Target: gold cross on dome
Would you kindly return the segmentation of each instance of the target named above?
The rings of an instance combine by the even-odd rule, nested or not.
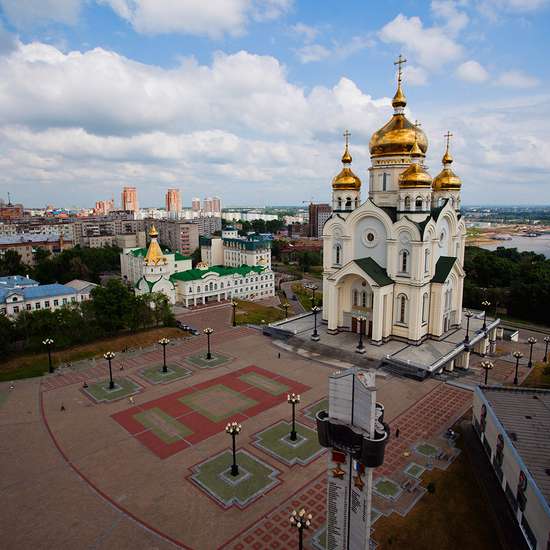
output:
[[[443,136],[446,138],[447,142],[447,149],[449,148],[450,140],[451,137],[453,137],[453,134],[449,131]]]
[[[402,76],[402,65],[406,63],[408,61],[403,57],[401,53],[398,58],[393,64],[398,66],[398,82],[401,82]]]
[[[351,133],[346,129],[343,135],[345,139],[345,143],[346,147],[348,146],[349,142],[349,138],[351,135]]]

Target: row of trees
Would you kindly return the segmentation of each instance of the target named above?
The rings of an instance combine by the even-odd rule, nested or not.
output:
[[[4,255],[0,257],[0,276],[9,275],[27,275],[43,284],[58,282],[65,283],[73,279],[82,279],[98,283],[102,272],[120,271],[120,256],[121,249],[117,247],[88,248],[76,247],[63,251],[59,254],[51,255],[48,250],[39,248],[34,255],[35,265],[31,267],[23,263],[19,254],[13,250],[7,250]]]
[[[513,317],[537,323],[549,324],[550,320],[550,260],[539,254],[532,252],[520,252],[516,249],[500,247],[493,252],[477,247],[466,247],[464,267],[467,275],[464,286],[464,306],[477,308],[486,297],[493,305]]]
[[[260,219],[259,220],[247,221],[239,220],[238,222],[242,227],[239,231],[240,235],[245,235],[252,231],[258,233],[275,233],[284,227],[284,223],[281,219],[267,221]],[[222,223],[224,227],[232,224],[222,219]]]
[[[90,342],[102,337],[113,335],[125,331],[133,331],[156,326],[175,326],[175,318],[166,297],[161,293],[137,296],[118,279],[110,279],[105,286],[98,286],[93,290],[89,301],[69,305],[57,310],[22,311],[14,320],[0,314],[0,354],[12,351],[38,351],[43,348],[42,341],[46,338],[54,338],[57,349]]]

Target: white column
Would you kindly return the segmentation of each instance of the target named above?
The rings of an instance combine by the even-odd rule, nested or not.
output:
[[[338,298],[338,290],[333,282],[327,283],[328,297],[328,324],[327,331],[334,334],[338,332],[338,309],[339,305]]]
[[[372,339],[376,341],[382,340],[384,314],[382,306],[383,302],[380,288],[374,288],[373,291],[373,318]]]

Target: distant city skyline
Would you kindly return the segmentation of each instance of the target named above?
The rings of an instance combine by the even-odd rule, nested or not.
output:
[[[546,120],[550,117],[550,68],[543,57],[549,42],[550,10],[549,0],[445,0],[372,3],[350,0],[344,10],[311,0],[233,0],[208,13],[197,1],[152,3],[141,0],[67,0],[19,2],[0,0],[0,120],[0,196],[35,207],[49,203],[66,206],[67,197],[77,207],[92,206],[96,200],[115,197],[124,186],[137,188],[141,204],[162,204],[167,188],[179,188],[185,205],[195,196],[219,196],[226,205],[328,202],[332,177],[339,171],[344,129],[350,129],[354,170],[363,182],[365,201],[370,162],[368,143],[372,133],[391,117],[390,99],[395,90],[394,59],[402,52],[407,59],[404,81],[409,119],[418,119],[429,139],[428,164],[432,177],[439,172],[446,130],[453,131],[454,168],[463,180],[463,204],[534,204],[549,200],[550,153]]]

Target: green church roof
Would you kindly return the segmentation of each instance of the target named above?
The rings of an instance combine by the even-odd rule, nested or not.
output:
[[[456,257],[440,256],[436,264],[435,273],[431,281],[435,283],[445,283],[446,280],[452,269],[457,258]]]
[[[264,271],[266,267],[241,265],[240,267],[235,267],[213,266],[206,269],[197,269],[197,268],[175,273],[169,279],[173,281],[175,280],[184,281],[198,280],[210,273],[215,273],[220,276],[237,275],[245,276],[250,273],[254,273],[258,274]]]
[[[380,286],[385,286],[395,283],[388,275],[386,269],[380,266],[374,259],[370,257],[359,259],[354,260],[355,263]]]

